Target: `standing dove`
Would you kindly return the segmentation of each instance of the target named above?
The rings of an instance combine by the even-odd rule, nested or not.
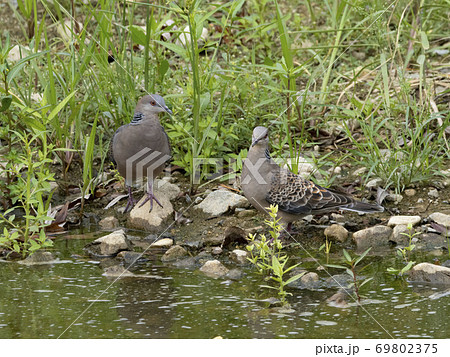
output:
[[[158,114],[161,112],[166,112],[172,115],[172,111],[167,107],[164,100],[160,95],[153,94],[143,96],[137,103],[133,117],[131,122],[118,128],[114,135],[111,146],[112,154],[118,170],[121,175],[125,178],[125,182],[128,188],[128,201],[124,212],[126,212],[134,206],[135,202],[132,195],[131,187],[133,183],[142,178],[147,177],[148,185],[147,196],[140,207],[150,200],[150,212],[153,208],[153,200],[162,207],[160,203],[153,193],[153,179],[161,173],[164,167],[164,163],[170,159],[171,149],[168,137],[159,121]]]
[[[310,214],[319,214],[339,210],[345,210],[368,213],[385,211],[383,207],[373,204],[363,203],[343,194],[326,189],[287,170],[282,168],[271,158],[268,147],[269,142],[268,129],[259,125],[253,130],[252,143],[242,169],[241,184],[244,195],[255,208],[262,212],[266,212],[266,208],[271,204],[278,205],[278,215],[282,223],[287,223],[287,229],[290,230],[292,222]]]

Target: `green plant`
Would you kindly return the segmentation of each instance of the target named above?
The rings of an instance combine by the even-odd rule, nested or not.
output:
[[[15,131],[15,135],[21,142],[23,152],[17,152],[14,162],[10,165],[9,172],[18,180],[11,187],[11,192],[13,207],[0,214],[0,222],[5,226],[0,236],[0,246],[19,253],[24,257],[43,247],[52,246],[52,241],[47,239],[44,229],[53,219],[47,213],[52,195],[51,191],[50,182],[54,180],[53,175],[49,169],[50,160],[49,155],[52,151],[52,146],[46,144],[45,134],[41,132],[30,137],[25,133]],[[24,211],[23,221],[16,218],[13,212],[16,208]],[[35,145],[38,140],[42,140],[42,149],[36,149]]]
[[[331,250],[332,242],[330,241],[328,241],[328,237],[326,235],[325,239],[326,237],[325,243],[320,246],[319,251],[325,250],[324,251],[326,255],[327,261],[328,264],[329,259],[329,255]]]
[[[337,268],[345,271],[352,279],[352,283],[347,288],[353,288],[357,299],[358,303],[360,303],[361,299],[360,291],[363,286],[373,279],[373,277],[368,278],[361,282],[358,281],[357,274],[367,266],[362,268],[357,271],[357,266],[371,250],[369,247],[368,249],[358,256],[352,258],[350,254],[344,248],[343,251],[344,262],[346,266],[342,265],[330,264],[326,264],[327,267]]]
[[[398,257],[402,258],[402,260],[407,264],[400,269],[391,267],[387,268],[387,272],[395,275],[401,277],[412,268],[416,261],[411,261],[410,258],[411,253],[415,248],[415,244],[412,243],[412,239],[422,233],[418,232],[414,232],[412,224],[408,224],[407,228],[409,232],[405,233],[400,233],[408,238],[408,246],[404,247],[397,248],[396,253]]]
[[[278,295],[282,304],[287,304],[286,299],[287,295],[291,295],[285,289],[286,286],[302,277],[304,273],[297,274],[284,281],[284,275],[299,265],[299,263],[286,268],[288,261],[288,256],[282,252],[283,245],[280,240],[280,233],[284,229],[277,218],[278,206],[271,205],[269,208],[270,219],[266,219],[265,223],[269,228],[271,238],[269,241],[264,235],[260,235],[259,240],[255,235],[249,234],[250,244],[246,247],[252,256],[247,259],[258,269],[259,273],[268,275],[270,279],[277,283],[276,287],[265,285],[262,287],[278,290]]]

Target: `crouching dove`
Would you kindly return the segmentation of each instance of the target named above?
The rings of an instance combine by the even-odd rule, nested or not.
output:
[[[262,212],[266,212],[266,208],[271,204],[278,205],[278,216],[283,224],[287,224],[287,229],[290,230],[292,222],[310,214],[319,214],[339,210],[345,210],[368,213],[381,212],[385,209],[377,204],[363,203],[343,194],[331,191],[278,166],[271,157],[268,148],[269,140],[267,128],[259,126],[253,130],[252,143],[242,169],[241,184],[244,195],[255,208]]]
[[[114,135],[111,146],[112,154],[118,170],[121,175],[125,178],[125,182],[128,188],[128,200],[124,213],[133,207],[135,203],[132,194],[132,184],[138,180],[147,177],[147,196],[140,207],[150,200],[150,212],[153,208],[153,200],[162,207],[160,203],[153,193],[153,179],[161,173],[164,167],[164,163],[170,159],[171,149],[168,137],[160,123],[158,117],[159,112],[166,112],[172,115],[172,111],[167,107],[164,100],[160,95],[154,94],[143,96],[137,103],[132,121],[128,124],[122,126],[118,128]]]

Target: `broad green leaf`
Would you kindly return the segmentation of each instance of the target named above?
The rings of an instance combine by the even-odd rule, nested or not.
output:
[[[60,112],[71,98],[75,95],[77,91],[76,90],[72,92],[57,105],[51,112],[47,118],[48,121],[50,121]]]
[[[137,44],[144,46],[146,45],[147,39],[145,30],[139,26],[131,25],[129,28],[131,35],[132,41]]]
[[[420,31],[420,39],[422,47],[426,50],[428,50],[430,46],[429,45],[428,37],[424,31]]]

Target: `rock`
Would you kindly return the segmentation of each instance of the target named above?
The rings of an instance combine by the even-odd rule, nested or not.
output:
[[[439,193],[437,189],[433,188],[428,191],[428,197],[432,199],[438,199],[439,197]]]
[[[326,225],[329,221],[329,217],[326,215],[323,216],[319,218],[321,219],[318,220],[318,224],[321,225]]]
[[[326,279],[327,288],[328,287],[337,287],[341,288],[342,287],[346,287],[352,282],[352,278],[347,274],[336,274]]]
[[[202,243],[207,246],[220,246],[223,244],[225,237],[217,235],[213,235],[207,234],[207,236],[205,237],[203,237]]]
[[[352,172],[352,176],[360,176],[364,174],[367,170],[367,168],[366,167],[362,167],[357,169]]]
[[[135,276],[135,274],[129,271],[122,266],[120,265],[117,265],[106,268],[103,274],[104,276],[122,278]]]
[[[411,197],[415,195],[417,194],[415,193],[417,193],[415,189],[406,189],[404,192],[406,196]]]
[[[113,229],[118,227],[119,223],[118,219],[113,216],[108,216],[110,217],[106,217],[99,221],[99,226],[100,224],[101,228],[108,230]]]
[[[450,228],[450,215],[438,212],[434,212],[436,213],[433,213],[427,218],[447,228]]]
[[[371,188],[375,188],[381,185],[383,181],[383,180],[379,178],[375,178],[366,183],[366,187],[370,189]]]
[[[248,207],[249,203],[247,199],[243,196],[231,192],[227,190],[217,190],[212,192],[199,204],[195,207],[203,210],[204,212],[213,216],[218,216],[223,214],[229,210],[234,209],[240,207]]]
[[[339,291],[330,297],[326,300],[329,306],[340,308],[347,308],[349,305],[347,299],[352,296],[343,289],[340,289]]]
[[[96,257],[107,257],[116,256],[120,251],[127,250],[131,250],[131,246],[129,241],[126,236],[124,230],[118,230],[107,235],[103,237],[99,238],[88,244],[83,248],[89,254]]]
[[[239,269],[236,268],[234,269],[229,270],[225,277],[228,279],[236,281],[241,279],[243,275],[243,272]]]
[[[388,222],[388,226],[392,227],[393,226],[402,225],[406,225],[410,224],[413,226],[417,225],[421,220],[421,216],[391,216]]]
[[[215,255],[219,255],[222,254],[223,250],[221,247],[213,247],[211,251],[211,254]]]
[[[170,201],[178,196],[180,190],[178,186],[170,183],[166,180],[155,180],[153,188],[154,194],[161,203],[163,207],[159,206],[156,202],[153,202],[153,208],[150,212],[150,200],[144,206],[139,207],[145,198],[146,194],[142,198],[134,207],[130,212],[129,221],[131,226],[137,229],[154,230],[160,226],[167,218],[171,217],[174,211],[172,204]]]
[[[344,223],[345,221],[345,216],[341,215],[342,214],[333,213],[330,215],[331,219],[332,220],[339,223]]]
[[[209,260],[204,263],[204,264],[200,269],[201,272],[208,276],[212,278],[217,278],[224,277],[229,271],[222,263],[217,260]]]
[[[413,229],[411,233],[406,225],[395,225],[393,229],[392,235],[390,239],[392,241],[400,245],[408,245],[409,243],[409,239],[407,235],[404,234],[414,233]]]
[[[166,251],[164,255],[161,257],[161,261],[164,262],[168,262],[177,260],[187,255],[189,253],[184,248],[179,245],[174,245]]]
[[[442,266],[450,268],[450,259],[448,260],[446,260],[443,264],[442,262]]]
[[[246,240],[247,234],[242,228],[234,226],[231,226],[226,229],[225,233],[225,237],[224,237],[222,246],[227,247],[231,245],[245,245],[249,244],[247,238]]]
[[[237,264],[242,265],[247,264],[248,262],[247,256],[247,252],[243,250],[238,249],[234,249],[230,254],[230,259]]]
[[[386,196],[386,200],[393,202],[396,204],[398,204],[403,200],[403,196],[399,194],[389,194]]]
[[[332,224],[332,225],[326,228],[324,232],[325,236],[333,241],[344,242],[347,240],[349,233],[346,228],[338,224]]]
[[[124,263],[128,268],[133,265],[139,263],[147,261],[148,259],[144,257],[142,253],[131,251],[122,251],[117,254],[117,258],[123,259]]]
[[[38,265],[51,264],[55,262],[55,259],[51,252],[41,251],[38,250],[24,260],[18,261],[19,264],[28,265]]]
[[[154,242],[150,245],[150,248],[169,248],[174,244],[173,239],[169,238],[163,238]]]
[[[194,269],[196,266],[197,265],[196,260],[194,257],[189,257],[184,259],[178,260],[172,263],[175,267],[179,268],[190,269]]]
[[[448,247],[446,238],[442,235],[437,234],[433,233],[424,233],[420,235],[420,241],[421,245],[424,245],[427,250],[439,249],[443,248],[445,249]]]
[[[390,227],[378,225],[380,226],[377,226],[361,230],[353,233],[353,239],[356,244],[358,249],[366,249],[370,247],[377,246],[387,245],[393,231]]]
[[[246,209],[247,210],[240,211],[237,213],[237,217],[242,218],[247,218],[252,217],[256,215],[256,210]]]
[[[300,279],[301,282],[306,285],[307,284],[311,284],[311,283],[319,281],[319,277],[317,273],[313,272],[307,272],[307,273],[303,275]]]
[[[416,265],[411,269],[409,273],[409,277],[411,281],[420,282],[425,282],[443,284],[450,284],[450,268],[428,263],[421,263]]]

